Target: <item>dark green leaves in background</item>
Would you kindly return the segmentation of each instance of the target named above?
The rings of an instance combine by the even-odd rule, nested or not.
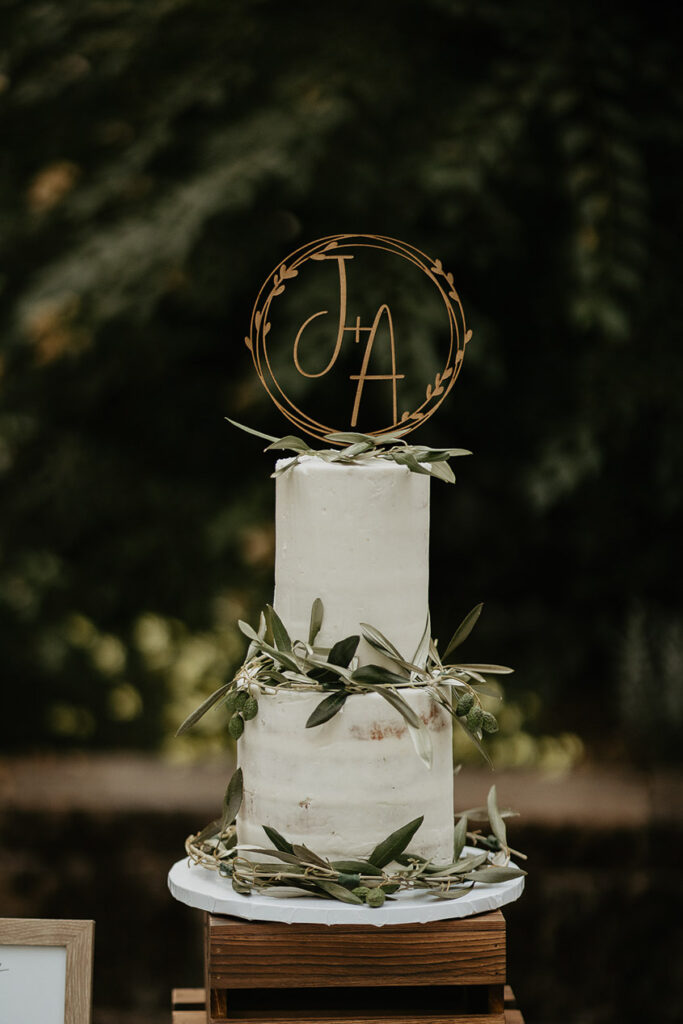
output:
[[[272,267],[302,242],[338,231],[372,231],[404,239],[441,260],[454,274],[474,336],[454,392],[414,443],[472,449],[453,488],[432,487],[432,622],[439,637],[478,600],[487,600],[484,650],[518,669],[506,697],[520,712],[506,727],[517,763],[534,755],[512,735],[577,732],[601,755],[674,756],[683,719],[681,598],[673,562],[681,537],[683,350],[677,340],[683,315],[678,268],[682,227],[678,177],[683,131],[681,69],[666,9],[599,10],[585,1],[552,12],[539,3],[387,2],[333,6],[184,0],[167,3],[6,2],[0,59],[2,404],[0,412],[0,645],[14,714],[1,717],[3,747],[159,746],[200,700],[221,685],[245,654],[235,621],[248,618],[272,596],[272,457],[224,423],[225,414],[279,436],[288,429],[259,388],[243,341],[256,291]],[[426,322],[411,341],[421,353],[432,351],[434,324]],[[221,745],[222,723],[203,725],[206,746]]]

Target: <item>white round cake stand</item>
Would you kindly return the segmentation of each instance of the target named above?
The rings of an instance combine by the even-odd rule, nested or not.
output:
[[[491,911],[517,900],[524,890],[524,876],[495,884],[477,884],[465,895],[453,900],[435,898],[421,892],[402,892],[379,908],[352,905],[309,897],[280,899],[257,893],[247,896],[234,892],[230,880],[185,858],[175,863],[168,874],[169,890],[175,899],[191,907],[212,913],[239,917],[244,919],[288,923],[339,925],[357,924],[381,926],[396,924],[421,923],[464,917]]]

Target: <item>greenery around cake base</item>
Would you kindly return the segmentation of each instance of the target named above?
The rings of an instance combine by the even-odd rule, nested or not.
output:
[[[525,860],[525,855],[508,847],[505,820],[514,812],[498,810],[495,785],[489,790],[486,808],[476,808],[459,814],[455,825],[452,862],[436,863],[409,852],[408,846],[424,821],[418,817],[395,831],[377,845],[367,857],[329,860],[300,844],[290,842],[273,828],[262,826],[273,848],[261,848],[238,844],[235,821],[242,802],[243,786],[241,769],[237,769],[228,784],[221,818],[186,840],[186,851],[193,862],[218,871],[220,875],[231,879],[233,889],[243,895],[262,893],[279,898],[311,896],[357,905],[381,906],[398,892],[411,891],[442,899],[457,899],[467,894],[477,884],[499,883],[523,876],[527,873],[510,862],[510,854]],[[485,837],[480,831],[468,831],[468,818],[481,819],[486,814],[492,832]],[[464,852],[467,841],[479,849],[474,852]],[[245,857],[244,853],[270,858],[264,861]]]
[[[329,648],[316,645],[324,614],[322,601],[318,598],[312,604],[308,640],[292,640],[276,611],[269,605],[261,615],[258,630],[240,620],[239,627],[250,642],[245,661],[232,678],[216,690],[186,718],[178,730],[179,735],[189,729],[208,711],[222,700],[230,716],[228,726],[231,736],[238,741],[247,723],[258,714],[258,693],[275,694],[282,690],[317,692],[323,697],[306,722],[307,729],[317,727],[332,719],[352,695],[375,693],[385,700],[403,717],[418,754],[428,768],[433,761],[430,729],[402,695],[405,689],[422,689],[441,708],[453,717],[490,763],[482,743],[483,735],[498,730],[495,716],[481,707],[480,695],[500,696],[487,685],[486,675],[509,674],[513,669],[500,665],[450,662],[449,657],[469,636],[483,610],[481,603],[472,609],[455,631],[442,656],[431,634],[429,617],[417,649],[410,660],[405,659],[394,644],[372,625],[360,623],[362,637],[392,666],[373,664],[359,666],[356,654],[361,635],[353,635],[342,639]]]
[[[229,714],[229,732],[237,741],[258,711],[258,694],[276,694],[283,690],[320,693],[321,700],[309,716],[305,728],[318,728],[340,712],[349,696],[374,693],[386,700],[403,718],[423,762],[431,768],[432,754],[430,730],[404,697],[405,689],[422,689],[462,727],[488,760],[481,742],[485,733],[497,730],[495,717],[481,708],[480,694],[491,694],[486,676],[511,672],[506,666],[450,662],[449,657],[470,636],[483,607],[478,604],[460,623],[441,657],[427,621],[419,646],[409,662],[375,626],[360,623],[362,636],[383,657],[384,664],[359,665],[356,653],[361,634],[347,636],[328,648],[315,644],[325,615],[321,599],[313,601],[307,641],[294,640],[271,605],[261,614],[258,630],[243,621],[238,625],[250,642],[244,662],[233,678],[211,694],[179,727],[180,735],[222,700]],[[522,859],[524,855],[508,847],[504,818],[512,812],[499,812],[494,785],[488,793],[487,807],[460,813],[455,827],[452,861],[438,864],[410,852],[408,846],[424,821],[420,816],[389,835],[364,859],[350,853],[347,859],[328,860],[303,845],[291,842],[269,825],[262,826],[271,848],[239,845],[235,821],[242,799],[242,770],[236,770],[227,789],[221,817],[185,841],[189,858],[230,878],[234,891],[246,895],[260,891],[274,897],[314,896],[357,905],[380,906],[400,890],[420,891],[436,898],[458,899],[479,883],[498,883],[526,874],[510,862],[511,853]],[[480,818],[487,815],[491,833],[468,832],[468,818]],[[467,840],[479,850],[463,853]]]

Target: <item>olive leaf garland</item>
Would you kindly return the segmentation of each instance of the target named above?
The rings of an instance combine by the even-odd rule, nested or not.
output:
[[[302,456],[314,456],[326,462],[353,465],[367,464],[376,459],[391,461],[407,467],[411,472],[432,476],[449,483],[455,483],[456,477],[448,463],[449,458],[470,455],[470,451],[459,448],[432,448],[422,445],[409,445],[402,437],[403,431],[372,435],[355,432],[332,433],[325,435],[325,440],[344,447],[319,449],[311,448],[307,441],[294,435],[289,435],[279,438],[239,423],[226,417],[230,424],[248,433],[271,442],[264,451],[288,451],[294,453],[293,457],[273,472],[272,477],[277,477],[289,471],[297,465]]]
[[[183,721],[176,734],[181,736],[222,699],[229,716],[228,731],[236,741],[241,737],[246,723],[258,714],[257,693],[273,694],[284,689],[319,692],[324,696],[307,720],[306,728],[320,727],[342,710],[348,697],[355,694],[376,693],[385,700],[403,717],[419,757],[429,769],[432,760],[431,736],[425,720],[412,708],[401,692],[407,688],[424,690],[438,706],[454,718],[490,765],[490,760],[482,744],[484,735],[494,733],[498,727],[495,716],[481,706],[481,695],[499,696],[487,686],[487,676],[512,673],[512,668],[493,664],[448,662],[448,658],[469,637],[479,618],[483,605],[476,605],[457,627],[441,659],[436,641],[432,639],[429,618],[412,661],[404,659],[396,646],[375,627],[366,623],[360,623],[362,637],[392,666],[373,664],[359,666],[356,654],[361,635],[352,635],[337,642],[330,648],[315,645],[324,617],[323,601],[316,597],[311,610],[308,642],[292,639],[275,609],[269,604],[261,615],[258,630],[242,620],[237,625],[250,642],[245,661],[231,680],[217,689]]]
[[[424,821],[419,817],[391,833],[365,858],[327,860],[302,844],[292,843],[270,826],[262,826],[272,846],[268,848],[240,846],[237,842],[235,820],[241,804],[243,788],[242,771],[238,768],[229,782],[222,817],[185,841],[186,852],[193,862],[218,871],[220,875],[231,879],[233,889],[244,896],[257,892],[280,898],[310,896],[377,908],[399,891],[420,891],[435,898],[455,899],[463,896],[478,883],[491,884],[525,876],[525,871],[510,863],[510,854],[524,860],[526,855],[508,848],[504,820],[514,812],[498,810],[495,785],[489,789],[486,812],[492,832],[486,837],[479,831],[468,831],[468,817],[484,818],[484,808],[460,813],[455,827],[452,862],[438,864],[409,852],[408,846]],[[467,840],[476,848],[474,853],[464,853]],[[253,860],[242,853],[263,857],[269,860]]]

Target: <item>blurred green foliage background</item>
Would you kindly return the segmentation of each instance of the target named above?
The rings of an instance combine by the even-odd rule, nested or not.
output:
[[[677,756],[683,727],[683,597],[678,589],[683,485],[683,302],[679,254],[683,223],[678,174],[683,138],[683,81],[672,6],[546,5],[536,0],[387,0],[339,5],[211,0],[3,0],[0,63],[1,184],[0,641],[3,687],[0,742],[5,750],[115,747],[185,749],[170,739],[180,719],[238,663],[245,649],[235,619],[253,618],[272,592],[273,514],[272,458],[223,422],[226,414],[278,435],[290,431],[258,384],[243,341],[256,291],[271,269],[301,243],[342,230],[387,234],[425,249],[453,272],[474,335],[457,388],[415,441],[472,448],[475,458],[459,461],[457,486],[432,484],[432,618],[442,639],[475,602],[488,603],[467,655],[515,665],[496,755],[505,763],[564,765],[581,755],[663,761]],[[224,721],[215,713],[197,731],[202,751],[225,746]]]

